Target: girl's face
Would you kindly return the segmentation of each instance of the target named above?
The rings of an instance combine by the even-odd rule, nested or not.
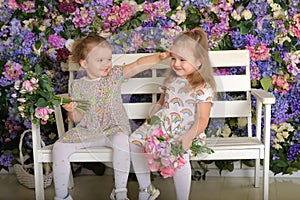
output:
[[[171,49],[171,61],[170,65],[171,67],[178,76],[185,78],[187,78],[187,76],[198,70],[198,69],[201,64],[200,62],[196,62],[195,58],[191,55],[193,55],[193,52],[189,49],[185,48],[181,48],[180,51],[176,46]]]
[[[199,69],[200,63],[197,67],[195,63],[194,65],[193,62],[188,60],[188,58],[184,57],[174,53],[171,53],[171,64],[170,62],[171,67],[175,73],[179,76],[183,78],[187,78],[187,76],[193,73]]]
[[[87,75],[89,79],[93,79],[107,76],[110,71],[112,68],[112,51],[111,49],[107,47],[95,46],[89,53],[86,59],[82,61],[82,65],[85,69],[87,73]]]

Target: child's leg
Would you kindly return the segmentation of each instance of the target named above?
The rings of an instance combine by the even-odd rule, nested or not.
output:
[[[53,172],[55,191],[55,196],[59,198],[64,199],[68,194],[68,183],[70,171],[70,167],[69,156],[75,152],[77,143],[66,143],[56,142],[53,147]]]
[[[187,161],[186,164],[179,169],[178,168],[173,178],[175,186],[176,192],[177,200],[188,200],[189,198],[190,189],[191,183],[191,168],[189,160],[189,155],[185,153],[184,158]]]
[[[63,199],[68,196],[68,184],[70,172],[71,171],[70,167],[69,156],[71,155],[78,149],[91,146],[104,146],[105,144],[105,138],[101,139],[95,142],[79,143],[68,143],[56,142],[53,147],[53,173],[55,190],[55,194],[57,198],[59,198]]]
[[[116,198],[119,199],[123,199],[127,198],[127,184],[130,167],[130,157],[129,140],[128,135],[124,133],[120,132],[108,137],[110,145],[113,149],[113,162],[114,172],[115,184]]]
[[[139,184],[139,188],[142,190],[147,188],[151,183],[150,175],[150,171],[148,167],[148,163],[146,159],[146,157],[143,152],[143,148],[135,144],[131,143],[130,142],[131,156],[134,170]],[[148,193],[144,192],[140,192],[139,195],[139,200],[142,200],[149,199],[147,198],[151,195]]]

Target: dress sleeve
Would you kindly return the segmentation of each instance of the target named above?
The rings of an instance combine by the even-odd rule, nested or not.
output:
[[[125,64],[121,65],[114,65],[113,68],[113,73],[114,75],[113,74],[114,79],[119,80],[123,80],[124,76],[123,75]]]
[[[196,103],[209,102],[213,102],[213,91],[210,85],[206,84],[202,87],[196,88]]]
[[[70,90],[70,97],[74,99],[80,99],[79,91],[80,87],[79,85],[80,85],[78,81],[79,80],[74,80],[71,85]]]

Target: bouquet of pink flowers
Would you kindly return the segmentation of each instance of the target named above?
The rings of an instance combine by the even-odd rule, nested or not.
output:
[[[174,176],[176,169],[181,168],[187,161],[182,157],[186,152],[183,147],[181,141],[176,139],[177,134],[173,133],[169,133],[162,123],[162,127],[166,130],[165,131],[161,128],[154,129],[151,135],[146,137],[146,143],[144,147],[144,153],[145,153],[150,171],[155,172],[159,172],[165,178]],[[195,138],[192,143],[192,147],[190,148],[192,156],[195,156],[200,153],[209,153],[207,154],[213,153],[213,150],[206,146],[204,142]],[[157,124],[161,122],[160,118],[156,116],[152,116],[151,118],[147,120],[147,124],[152,125]]]
[[[175,170],[183,166],[186,162],[183,157],[183,155],[185,152],[180,142],[176,140],[171,136],[167,135],[160,129],[156,129],[151,136],[146,137],[147,145],[145,145],[144,152],[146,155],[147,160],[149,169],[153,172],[159,171],[164,178],[171,177],[175,174]]]
[[[89,109],[90,105],[88,101],[66,98],[55,94],[54,87],[51,78],[48,74],[42,73],[42,71],[37,65],[35,71],[29,71],[24,74],[22,79],[15,82],[14,86],[15,92],[11,95],[15,100],[16,105],[17,109],[17,113],[24,119],[31,119],[34,123],[39,124],[45,124],[49,121],[54,121],[53,112],[54,114],[54,106],[57,106],[70,103],[71,102],[76,102],[78,107],[75,107],[83,112]]]

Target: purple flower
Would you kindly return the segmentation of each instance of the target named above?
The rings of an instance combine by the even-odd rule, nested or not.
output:
[[[238,48],[245,47],[246,40],[245,36],[241,34],[239,30],[235,30],[237,31],[232,31],[232,36],[231,38],[233,46],[238,49]]]
[[[69,14],[75,12],[75,11],[77,7],[77,3],[73,0],[68,0],[70,1],[63,1],[59,3],[58,7],[59,11],[63,14]]]
[[[272,159],[273,160],[277,160],[281,158],[275,154],[273,154]]]
[[[161,158],[162,157],[170,157],[171,149],[171,143],[169,142],[163,142],[159,143],[157,147],[157,151]]]
[[[66,40],[67,39],[62,38],[58,35],[55,34],[51,34],[48,39],[49,44],[54,48],[59,49],[59,48],[63,48],[65,44]]]
[[[293,144],[293,146],[292,144],[288,150],[287,154],[287,158],[289,161],[296,160],[297,160],[297,155],[300,154],[300,144]]]
[[[11,151],[10,151],[7,153],[1,152],[0,161],[0,165],[3,166],[7,167],[11,165],[11,163],[14,159],[14,158]]]

